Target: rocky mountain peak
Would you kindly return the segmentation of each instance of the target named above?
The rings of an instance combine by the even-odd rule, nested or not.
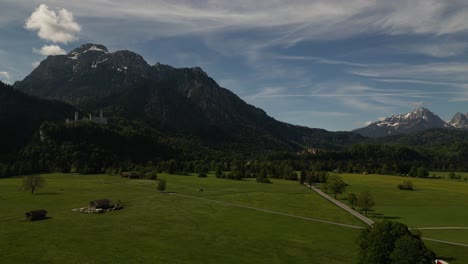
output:
[[[107,53],[109,52],[107,48],[103,45],[99,44],[87,43],[88,44],[84,44],[77,48],[76,48],[69,53],[68,52],[69,57],[71,54],[72,56],[76,54],[83,54],[89,52],[94,52]]]
[[[368,126],[354,131],[360,134],[369,137],[379,137],[391,135],[410,133],[420,131],[431,128],[449,128],[453,126],[443,121],[440,117],[436,115],[427,108],[421,107],[405,114],[394,115],[383,120],[372,123]]]
[[[448,123],[453,126],[457,128],[468,129],[468,113],[466,114],[465,115],[459,112],[457,112]]]

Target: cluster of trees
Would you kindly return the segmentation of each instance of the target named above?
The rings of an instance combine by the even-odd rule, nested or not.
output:
[[[359,242],[360,250],[358,260],[358,264],[375,264],[373,263],[386,264],[400,263],[405,264],[430,264],[434,263],[436,257],[435,253],[426,247],[423,242],[420,234],[411,232],[406,225],[395,222],[383,221],[385,222],[376,223],[371,227],[364,229],[360,235]]]
[[[462,178],[463,177],[459,174],[453,173],[455,172],[450,172],[448,175],[449,179],[454,180],[461,180]],[[467,181],[467,177],[466,177],[462,179],[465,181]]]

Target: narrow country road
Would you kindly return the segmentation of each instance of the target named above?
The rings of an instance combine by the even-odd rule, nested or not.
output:
[[[312,185],[313,186],[305,185],[307,186],[320,195],[336,205],[351,214],[365,223],[369,225],[373,225],[375,222],[369,218],[352,209],[348,206],[346,204],[342,203],[339,201],[334,199],[319,189]]]

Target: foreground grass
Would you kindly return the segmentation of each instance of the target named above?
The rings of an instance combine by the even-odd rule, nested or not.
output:
[[[369,214],[369,217],[376,221],[389,220],[401,222],[413,228],[436,227],[468,227],[468,183],[461,181],[453,181],[446,179],[422,179],[383,175],[340,174],[348,185],[347,193],[358,193],[364,190],[370,190],[375,199],[376,205]],[[468,230],[421,230],[424,237],[468,244]],[[427,242],[436,253],[441,254],[449,254],[447,251],[459,256],[449,263],[467,263],[468,259],[468,249],[461,247],[447,246],[437,243]],[[414,191],[405,191],[399,190],[395,187],[404,180],[411,180],[416,188]]]
[[[360,230],[315,222],[202,200],[155,192],[156,181],[129,180],[103,175],[84,176],[62,175],[45,175],[48,186],[35,195],[19,189],[21,179],[0,179],[0,206],[3,210],[0,221],[0,245],[2,249],[2,263],[247,263],[304,263],[314,261],[329,263],[347,263],[357,257],[356,239]],[[295,183],[279,181],[269,185],[246,181],[239,182],[206,178],[166,175],[159,175],[167,179],[169,191],[212,199],[265,207],[269,209],[325,218],[353,224],[355,220]],[[71,208],[86,206],[90,200],[102,198],[121,200],[127,204],[124,210],[99,214],[72,213]],[[6,221],[23,217],[25,210],[48,209],[50,219],[33,222],[22,220]],[[281,197],[271,200],[275,192]],[[244,200],[238,199],[245,196]]]

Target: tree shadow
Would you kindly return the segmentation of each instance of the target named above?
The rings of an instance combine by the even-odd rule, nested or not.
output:
[[[392,220],[401,219],[401,217],[395,216],[387,216],[381,213],[373,212],[374,211],[369,211],[368,214],[369,217],[371,217],[379,219],[388,220]]]
[[[53,217],[46,216],[46,217],[39,218],[30,220],[31,219],[27,219],[28,221],[33,222],[41,221],[46,220],[52,219]]]

